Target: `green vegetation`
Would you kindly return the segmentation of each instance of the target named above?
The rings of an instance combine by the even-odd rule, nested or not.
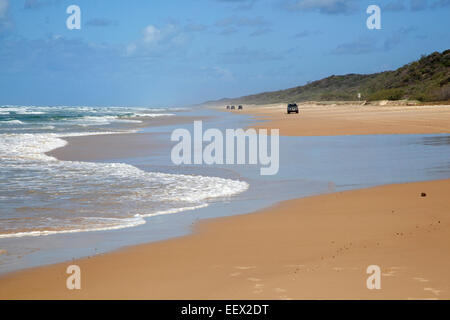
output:
[[[339,76],[333,75],[327,78],[309,83],[306,85],[279,91],[269,92],[232,99],[223,99],[214,103],[235,104],[264,104],[286,102],[319,101],[353,101],[358,99],[358,92],[362,95],[361,100],[399,100],[403,99],[424,101],[441,101],[450,99],[450,49],[440,53],[436,52],[427,56],[423,56],[417,61],[408,64],[394,71],[388,71],[369,75],[351,74]]]
[[[397,88],[393,88],[391,89],[386,89],[378,91],[375,92],[369,95],[368,100],[372,101],[379,100],[400,100],[405,96],[404,91],[405,90]]]

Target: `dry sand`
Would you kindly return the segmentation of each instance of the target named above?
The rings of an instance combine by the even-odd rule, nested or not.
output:
[[[234,111],[253,115],[258,122],[254,127],[259,128],[269,128],[280,129],[280,134],[286,136],[298,136],[354,135],[377,134],[403,134],[450,133],[450,106],[446,105],[432,106],[369,106],[347,105],[321,105],[303,104],[299,105],[300,114],[286,114],[286,104],[274,104],[261,106],[245,106],[245,111]]]
[[[200,222],[191,235],[165,241],[137,246],[106,254],[54,265],[9,274],[0,278],[0,298],[83,299],[115,298],[134,299],[372,299],[450,299],[450,203],[448,199],[450,180],[393,185],[318,196],[288,201],[253,214],[223,218]],[[425,133],[450,132],[450,107],[399,107],[382,109],[367,106],[364,113],[356,112],[354,107],[328,107],[302,107],[301,116],[279,114],[280,109],[247,110],[264,117],[272,117],[272,121],[260,126],[279,127],[284,135],[304,134],[309,135],[395,133]],[[73,291],[66,290],[66,267],[71,264],[78,264],[82,271],[82,289]],[[367,290],[366,285],[366,267],[376,264],[382,268],[381,290]]]
[[[52,298],[75,299],[79,298],[196,299],[327,299],[331,298],[382,299],[450,299],[450,203],[448,199],[450,180],[438,181],[386,186],[288,201],[258,213],[200,222],[193,235],[152,244],[141,245],[116,252],[75,261],[16,273],[0,279],[0,298]],[[82,273],[82,289],[77,291],[66,290],[66,267],[71,264],[80,265]],[[366,267],[376,264],[382,268],[381,290],[367,290],[366,285]],[[427,197],[421,197],[421,192],[426,192]]]

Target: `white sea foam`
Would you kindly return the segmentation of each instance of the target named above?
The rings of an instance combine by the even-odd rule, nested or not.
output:
[[[62,137],[103,134],[109,134],[114,132],[90,132],[59,134],[55,133],[37,134],[0,134],[0,158],[5,169],[20,172],[20,177],[12,176],[4,186],[5,191],[12,191],[3,198],[7,201],[21,205],[26,201],[31,204],[43,200],[47,202],[53,199],[56,204],[50,204],[62,212],[69,207],[73,210],[75,201],[83,201],[83,210],[77,210],[77,216],[63,214],[52,218],[37,217],[34,225],[17,228],[18,232],[0,233],[0,238],[35,236],[45,236],[54,234],[109,230],[113,230],[138,226],[145,223],[144,218],[202,208],[215,199],[231,196],[245,191],[248,187],[247,182],[213,177],[172,174],[144,171],[131,165],[122,163],[95,163],[71,161],[60,161],[44,154],[67,143]],[[113,207],[109,203],[116,203]]]
[[[8,125],[21,125],[25,123],[19,120],[6,120],[4,121],[0,121],[0,123]]]
[[[43,127],[39,127],[38,129],[43,130],[51,130],[55,129],[55,126],[41,126]]]
[[[163,117],[173,116],[176,114],[170,113],[135,113],[134,112],[133,117],[148,117],[152,118]]]
[[[137,120],[124,118],[117,116],[84,116],[84,117],[77,119],[68,119],[65,121],[80,125],[81,126],[91,126],[108,125],[112,123],[142,123],[142,121],[141,120]]]
[[[208,206],[209,205],[205,203],[200,205],[190,207],[186,207],[173,209],[160,211],[155,213],[145,214],[138,214],[134,216],[136,217],[152,217],[161,215],[177,213],[185,211],[194,210],[204,208]]]
[[[0,134],[0,158],[28,159],[45,161],[56,160],[55,158],[46,155],[47,152],[64,146],[68,143],[61,138],[68,137],[95,135],[101,135],[114,133],[116,132],[84,132],[82,133],[72,133],[60,134],[54,133],[32,134]]]
[[[145,224],[145,220],[140,217],[136,217],[132,218],[128,218],[117,219],[115,220],[120,220],[120,224],[113,226],[108,226],[93,228],[78,229],[56,230],[43,230],[24,232],[19,232],[7,234],[0,234],[0,239],[11,238],[31,237],[44,236],[59,234],[86,232],[103,231],[117,230],[126,228],[133,227],[140,225]]]

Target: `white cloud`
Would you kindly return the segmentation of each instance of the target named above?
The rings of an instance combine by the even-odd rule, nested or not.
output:
[[[172,24],[168,24],[163,27],[159,28],[157,26],[151,25],[146,26],[142,31],[142,35],[140,39],[129,44],[126,49],[127,54],[131,55],[137,52],[146,52],[148,53],[153,52],[155,53],[167,51],[167,49],[173,49],[185,45],[188,41],[188,37],[186,33],[180,28],[176,25]]]
[[[9,6],[9,0],[0,0],[0,19],[5,19],[6,17]]]
[[[289,2],[286,9],[293,11],[300,10],[310,11],[308,10],[316,10],[322,13],[331,14],[338,14],[354,12],[357,7],[357,1],[353,0],[297,0]]]
[[[161,31],[154,26],[152,25],[148,25],[143,31],[143,42],[150,45],[155,44],[161,39]]]
[[[215,67],[213,67],[214,72],[223,80],[227,81],[231,81],[235,79],[234,78],[233,74],[230,70],[217,66]]]
[[[200,69],[206,78],[217,79],[224,81],[234,81],[235,78],[232,72],[228,69],[218,66],[202,66]]]
[[[5,33],[13,27],[13,22],[9,13],[9,7],[10,5],[9,0],[0,0],[0,36]]]
[[[126,51],[127,55],[131,55],[136,51],[137,47],[138,46],[134,43],[130,43],[126,48]]]

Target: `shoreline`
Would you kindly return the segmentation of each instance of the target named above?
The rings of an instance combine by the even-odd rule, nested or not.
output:
[[[359,193],[372,194],[366,197],[369,202],[376,198],[378,193],[382,193],[384,197],[389,197],[391,192],[395,191],[403,197],[404,189],[414,188],[417,197],[417,190],[427,187],[438,193],[450,188],[450,179],[434,181],[385,186],[309,197],[281,202],[275,206],[240,216],[202,220],[195,227],[193,233],[182,237],[129,247],[97,256],[79,259],[72,262],[33,268],[5,274],[0,277],[0,299],[31,298],[83,299],[88,298],[120,298],[129,299],[133,298],[144,299],[148,298],[161,299],[218,299],[222,298],[229,299],[285,299],[292,298],[297,299],[308,298],[312,299],[321,298],[374,298],[436,298],[449,297],[448,279],[446,286],[437,288],[430,276],[426,275],[431,279],[418,276],[414,278],[423,279],[423,283],[432,281],[434,286],[423,288],[425,295],[419,295],[420,291],[414,291],[420,296],[414,297],[407,297],[406,293],[410,292],[411,283],[407,284],[408,291],[398,287],[394,293],[374,294],[363,286],[364,282],[360,283],[361,288],[351,292],[332,291],[324,286],[327,281],[332,283],[339,279],[330,279],[338,272],[342,271],[333,258],[327,262],[335,264],[331,270],[322,270],[323,274],[319,277],[312,275],[317,265],[311,265],[310,270],[303,270],[297,262],[293,261],[288,242],[279,241],[279,237],[287,236],[284,231],[291,227],[289,223],[280,225],[275,228],[278,233],[272,237],[260,237],[263,233],[272,231],[272,227],[277,224],[276,215],[283,211],[298,224],[302,221],[295,214],[299,202],[303,205],[311,206],[311,211],[322,213],[325,209],[322,203],[332,202],[341,194],[350,195],[351,199],[347,201],[348,210],[354,210],[354,202],[361,202]],[[58,283],[66,279],[65,270],[68,264],[79,264],[84,271],[86,265],[89,275],[89,290],[78,292],[71,292],[64,288],[64,282]],[[213,270],[220,270],[227,261],[221,261],[206,270],[204,265],[208,260],[203,252],[207,252],[219,260],[219,253],[211,247],[215,240],[229,259],[229,263],[234,262],[236,266],[229,266],[230,272],[227,277],[221,274],[222,278]],[[293,274],[303,273],[309,276],[303,279],[310,285],[302,292],[291,289],[291,295],[288,294],[289,290],[275,285],[281,283],[287,288],[296,282],[291,283],[283,268],[294,268]],[[267,274],[257,273],[244,279],[240,279],[241,275],[252,273],[255,261],[262,264],[262,267],[271,269],[268,275],[279,275],[284,279],[280,280],[270,278],[269,282],[274,286],[269,294],[266,289],[265,278]],[[100,279],[107,282],[107,274],[113,278],[118,277],[108,272],[104,275],[102,270],[108,270],[108,264],[120,265],[122,280],[117,285],[102,289],[104,285]],[[285,266],[273,266],[270,262],[265,260],[264,253],[258,241],[266,244],[273,254],[278,255],[287,254],[281,258],[289,260]],[[311,251],[320,252],[324,248],[317,248],[322,240],[315,238],[313,233],[303,240],[312,244],[316,249],[310,250],[302,243],[301,248],[307,250],[303,258],[310,259],[315,253]],[[247,220],[251,221],[250,225],[246,225],[249,234],[242,234],[238,232],[233,240],[234,245],[223,242],[228,232],[242,229],[243,223]],[[138,276],[150,277],[148,281],[153,284],[157,283],[158,290],[147,290],[137,280]],[[284,120],[279,120],[271,115],[272,122],[256,123],[255,127],[269,128]],[[396,265],[383,268],[383,272],[390,277],[396,277],[399,272]],[[300,135],[298,129],[293,129],[288,123],[281,132],[282,135]],[[196,249],[203,264],[189,256],[192,241],[196,244]],[[159,279],[146,274],[149,265],[158,274],[163,274],[166,278]],[[313,279],[322,283],[322,291],[330,292],[328,296],[323,296],[313,285]],[[177,270],[179,255],[183,260],[183,268],[189,261],[189,271]],[[358,280],[365,279],[366,275],[361,265],[350,268],[358,268]],[[256,250],[258,254],[248,256],[242,255],[246,247]],[[189,274],[189,280],[179,276],[169,277],[168,269],[174,273]],[[27,283],[32,283],[35,291],[31,293],[26,287]],[[249,288],[253,289],[241,297],[238,292]],[[397,206],[407,205],[406,209],[410,210],[409,199]],[[343,215],[341,224],[347,224],[348,216]],[[239,248],[239,258],[233,255],[234,248]],[[135,266],[130,266],[122,261],[134,261]],[[325,125],[319,127],[325,134],[328,129]],[[252,110],[254,116],[260,117],[262,113]],[[395,127],[403,134],[401,124]],[[448,259],[442,262],[444,266],[449,266]],[[262,227],[258,230],[255,226],[260,222]],[[448,228],[448,224],[443,223],[440,230],[444,227]],[[360,250],[359,254],[364,257],[364,250]],[[348,250],[345,243],[341,250]],[[312,227],[318,227],[320,219]],[[347,274],[347,282],[351,280],[351,276]],[[417,216],[425,221],[428,217]],[[80,143],[78,148],[83,148],[84,143]],[[253,239],[248,235],[255,236],[259,240]],[[273,240],[273,244],[267,243],[269,239]],[[211,275],[204,281],[204,275]],[[380,133],[386,128],[381,126]],[[76,141],[82,137],[73,137]],[[338,236],[347,237],[346,233]],[[354,262],[359,257],[352,257]],[[296,241],[294,236],[289,240]],[[353,130],[346,134],[354,134]],[[382,258],[384,253],[378,252]],[[414,280],[420,284],[422,280]],[[192,288],[198,286],[193,293]],[[64,153],[65,146],[60,151]],[[413,128],[407,126],[409,131]],[[437,200],[442,201],[442,196]],[[344,289],[347,284],[343,283]]]

